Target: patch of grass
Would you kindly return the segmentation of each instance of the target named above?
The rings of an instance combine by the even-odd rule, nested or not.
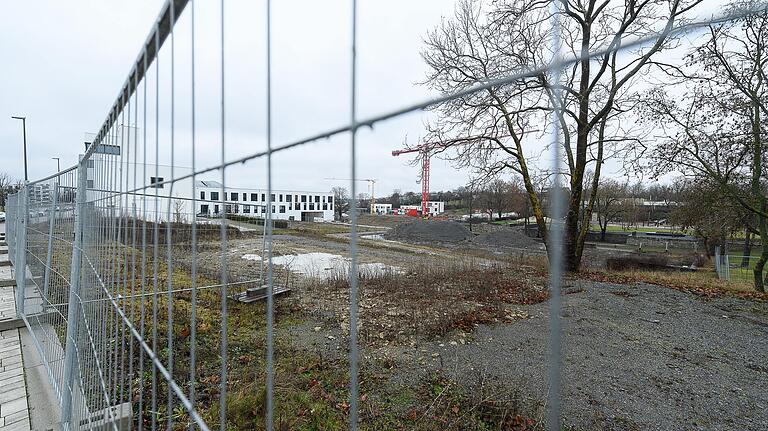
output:
[[[768,301],[768,294],[763,294],[755,291],[751,281],[738,280],[734,281],[719,280],[714,272],[702,270],[693,272],[652,271],[631,270],[633,271],[584,271],[571,277],[604,282],[624,284],[641,283],[648,283],[683,291],[704,297],[734,296],[757,301]]]
[[[327,240],[327,235],[340,234],[348,233],[352,230],[350,226],[330,223],[310,222],[301,222],[293,221],[289,223],[287,228],[277,228],[273,230],[273,234],[282,234],[302,236],[312,237]],[[366,232],[375,231],[378,229],[365,227],[358,227],[358,232]]]
[[[389,400],[397,414],[387,418],[381,425],[386,429],[451,430],[534,430],[543,429],[543,424],[537,412],[538,408],[527,405],[521,401],[521,396],[515,389],[486,381],[465,386],[450,379],[439,373],[426,376],[413,390],[407,399],[394,398]]]
[[[367,323],[360,328],[360,340],[367,345],[379,346],[391,344],[406,344],[420,337],[432,338],[444,335],[455,329],[471,331],[476,324],[497,322],[508,319],[507,309],[510,304],[530,304],[546,300],[547,292],[544,279],[539,277],[535,270],[493,262],[470,259],[454,259],[446,262],[428,261],[414,264],[405,271],[384,271],[373,274],[363,274],[360,278],[360,319]],[[305,288],[306,294],[300,294],[303,309],[315,310],[319,318],[329,320],[343,328],[347,327],[349,285],[346,273],[339,272],[329,280],[309,280]]]

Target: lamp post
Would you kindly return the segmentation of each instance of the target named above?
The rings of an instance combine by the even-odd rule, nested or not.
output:
[[[52,159],[57,161],[57,173],[60,172],[60,158],[58,157],[52,157]]]
[[[28,181],[27,155],[26,130],[26,117],[17,116],[13,116],[10,118],[14,119],[21,120],[23,124],[23,135],[24,163],[25,181]]]

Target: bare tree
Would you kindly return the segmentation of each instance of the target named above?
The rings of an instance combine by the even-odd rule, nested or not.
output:
[[[757,291],[764,291],[764,269],[768,256],[768,212],[766,196],[766,148],[765,143],[768,94],[766,67],[768,56],[768,13],[764,9],[735,21],[710,26],[706,39],[689,53],[684,66],[658,63],[662,69],[676,85],[670,90],[671,85],[651,91],[644,105],[647,119],[659,125],[663,132],[659,145],[653,146],[646,154],[654,162],[650,167],[656,175],[677,171],[692,178],[707,178],[720,189],[720,195],[729,197],[754,216],[754,222],[762,240],[762,253],[754,268],[754,284]],[[757,0],[744,0],[731,4],[731,9],[755,9],[762,3]],[[674,97],[666,91],[675,91]]]
[[[174,224],[181,224],[186,223],[186,216],[184,212],[186,205],[184,201],[180,199],[173,199],[173,209],[174,221],[173,219]]]
[[[601,241],[605,241],[608,224],[619,220],[624,209],[622,203],[627,197],[627,185],[612,179],[603,179],[600,182],[596,191],[595,206],[598,224],[601,232]]]
[[[8,173],[0,173],[0,207],[5,208],[6,204],[7,196],[15,191],[14,186],[15,182]]]
[[[513,197],[511,184],[501,179],[493,179],[486,184],[481,190],[480,195],[480,203],[484,208],[488,214],[490,219],[493,220],[494,213],[500,219],[504,213],[511,210]]]
[[[591,198],[583,208],[585,173],[589,167],[594,173],[593,182],[586,186],[594,191],[599,183],[601,165],[620,143],[631,137],[618,120],[628,107],[622,106],[627,89],[655,54],[668,43],[668,32],[679,18],[702,0],[655,0],[615,2],[607,0],[559,0],[562,11],[560,18],[565,51],[584,58],[566,71],[560,82],[554,82],[545,74],[523,79],[443,103],[433,108],[440,116],[432,125],[425,142],[434,144],[433,153],[442,153],[459,164],[491,176],[508,169],[521,176],[541,235],[547,239],[547,230],[542,203],[531,180],[535,173],[531,164],[531,155],[544,149],[541,144],[547,113],[554,109],[559,113],[569,194],[565,222],[565,261],[567,271],[578,271],[594,204]],[[465,89],[478,82],[511,75],[520,71],[545,66],[552,56],[550,49],[549,2],[538,0],[517,0],[495,1],[485,10],[481,0],[462,0],[453,19],[444,21],[427,36],[423,57],[430,69],[426,83],[433,89],[443,93],[450,93]],[[634,53],[619,54],[610,50],[620,47],[625,39],[658,34],[657,42]],[[607,47],[607,53],[593,60],[587,58],[588,52]]]
[[[347,189],[343,187],[338,186],[332,188],[332,192],[334,196],[334,211],[336,220],[341,220],[344,212],[348,211],[349,207],[349,193]]]
[[[692,230],[694,234],[704,241],[705,250],[708,256],[713,256],[716,245],[725,248],[727,239],[730,235],[743,228],[741,221],[738,217],[734,217],[735,209],[738,213],[738,204],[724,195],[719,185],[706,176],[695,178],[681,179],[681,191],[678,203],[670,214],[671,218],[685,230]]]

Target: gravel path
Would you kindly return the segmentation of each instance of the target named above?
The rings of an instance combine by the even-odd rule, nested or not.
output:
[[[564,415],[567,424],[579,429],[660,430],[768,430],[768,305],[735,299],[702,300],[689,294],[649,285],[627,286],[582,282],[572,286],[584,290],[566,296],[563,325],[564,331]],[[435,343],[422,356],[436,351],[443,361],[442,370],[460,381],[481,372],[493,380],[524,385],[530,396],[543,401],[546,397],[548,315],[546,303],[523,308],[532,317],[510,324],[479,327],[475,332],[475,341],[462,345]],[[439,367],[433,357],[431,368]]]

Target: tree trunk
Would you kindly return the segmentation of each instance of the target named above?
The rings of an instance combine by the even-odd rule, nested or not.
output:
[[[764,267],[768,258],[768,250],[764,247],[761,255],[757,262],[753,271],[755,289],[759,292],[765,292],[763,276],[762,277]]]
[[[741,266],[743,268],[748,268],[749,266],[752,247],[751,240],[752,235],[750,231],[746,228],[745,243],[744,241],[743,256]]]
[[[601,227],[601,242],[605,242],[606,241],[606,237],[607,225],[605,227]]]

